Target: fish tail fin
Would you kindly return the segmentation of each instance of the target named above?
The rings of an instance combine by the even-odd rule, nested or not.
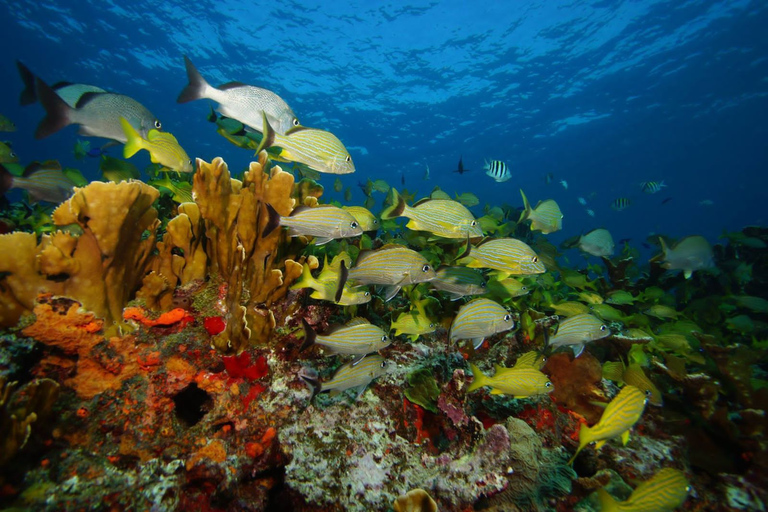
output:
[[[281,216],[277,212],[272,206],[272,205],[266,202],[266,206],[268,214],[268,220],[266,225],[262,233],[262,238],[266,238],[270,234],[280,225]]]
[[[520,191],[523,201],[524,209],[518,221],[518,223],[522,222],[528,218],[531,212],[531,207],[529,202],[527,198],[522,189]]]
[[[13,175],[8,171],[4,165],[0,164],[0,195],[5,194],[8,190],[12,188],[13,184]]]
[[[488,385],[488,377],[477,367],[473,364],[469,363],[473,376],[473,380],[469,387],[468,386],[467,392],[471,392],[484,386]]]
[[[600,508],[602,512],[617,512],[620,510],[618,504],[614,498],[603,488],[599,488],[596,492],[600,504]]]
[[[335,302],[339,303],[343,295],[344,287],[347,281],[348,277],[349,271],[344,260],[343,259],[340,263],[339,277],[338,281],[339,281],[337,289],[335,296]]]
[[[21,62],[17,60],[16,63],[19,72],[24,85],[24,88],[20,96],[20,105],[27,105],[37,102],[37,95],[35,85],[35,75]]]
[[[54,90],[39,78],[35,77],[35,82],[38,99],[46,110],[46,117],[40,122],[35,133],[35,139],[43,139],[58,131],[72,123],[70,119],[70,113],[74,110],[63,100],[62,100]]]
[[[384,221],[385,220],[391,219],[402,215],[405,210],[406,206],[405,201],[393,186],[392,190],[393,198],[393,204],[387,208],[382,212],[381,217]]]
[[[292,290],[297,290],[305,288],[310,288],[315,289],[317,284],[317,280],[312,276],[311,271],[308,264],[304,263],[302,266],[302,273],[299,279],[292,284],[290,288]]]
[[[304,341],[300,347],[300,351],[303,351],[312,346],[315,342],[317,336],[315,332],[306,320],[302,318],[302,322],[305,334]]]
[[[300,375],[300,378],[310,387],[312,394],[311,399],[310,397],[310,402],[321,392],[322,386],[319,379],[304,375]]]
[[[185,65],[189,83],[181,92],[177,99],[177,103],[184,103],[204,98],[206,90],[210,87],[206,80],[202,76],[193,64],[189,58],[185,55],[184,57]]]
[[[263,127],[262,132],[262,138],[260,142],[255,154],[258,155],[261,151],[266,149],[272,146],[275,142],[275,132],[273,128],[269,122],[264,112],[262,112]]]
[[[124,158],[129,158],[131,157],[143,148],[142,140],[141,136],[127,120],[123,117],[120,117],[120,124],[125,134],[127,141],[124,146],[123,153]]]
[[[583,449],[589,442],[589,437],[590,427],[584,423],[582,423],[579,432],[579,446],[577,450],[568,462],[568,465],[572,465],[575,460],[579,454]]]

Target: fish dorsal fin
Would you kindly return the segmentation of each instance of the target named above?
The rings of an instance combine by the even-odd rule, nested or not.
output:
[[[60,81],[55,83],[50,87],[55,91],[56,91],[61,88],[69,86],[74,85],[74,83],[66,81]]]
[[[244,87],[247,85],[243,83],[238,81],[233,81],[221,85],[217,88],[220,90],[227,90],[237,88]]]
[[[494,368],[496,373],[497,373],[500,371],[502,371],[506,369],[502,366],[498,364],[494,364]]]
[[[94,92],[87,92],[82,94],[78,100],[75,106],[76,109],[81,109],[91,101],[98,96],[106,93]]]
[[[290,215],[291,216],[299,215],[300,214],[311,209],[311,207],[304,205],[299,205],[293,209]]]
[[[432,198],[426,197],[427,198],[423,198],[416,202],[412,205],[412,208],[414,208],[420,205],[433,200]]]
[[[285,132],[285,136],[289,136],[298,132],[304,131],[306,130],[310,130],[311,128],[302,125],[299,125],[292,127],[288,130]]]
[[[357,325],[370,324],[370,322],[366,319],[362,317],[355,317],[345,324],[346,327],[349,327]]]

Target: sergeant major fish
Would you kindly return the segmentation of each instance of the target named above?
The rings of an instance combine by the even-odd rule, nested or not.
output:
[[[217,110],[224,116],[235,119],[257,131],[263,131],[262,112],[266,117],[270,124],[279,134],[283,135],[291,128],[300,124],[294,113],[284,100],[272,91],[238,82],[231,82],[214,88],[202,77],[189,58],[185,55],[184,59],[189,83],[178,96],[177,103],[184,103],[205,98],[215,101],[219,104]]]
[[[511,173],[509,168],[506,163],[498,160],[491,160],[490,162],[486,161],[484,168],[486,170],[486,174],[492,178],[498,183],[502,183],[511,179]]]

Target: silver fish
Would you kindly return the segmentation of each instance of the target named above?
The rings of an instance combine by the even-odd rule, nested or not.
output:
[[[685,278],[689,279],[694,271],[710,268],[714,267],[712,248],[708,241],[702,236],[695,235],[686,237],[682,239],[671,248],[669,248],[661,237],[660,239],[664,262],[662,267],[673,270],[683,270]]]
[[[483,294],[487,291],[486,286],[486,282],[482,274],[477,270],[461,266],[442,266],[436,270],[436,278],[431,282],[432,286],[438,290],[448,293],[452,300],[457,300],[462,297],[468,295],[476,295]]]
[[[83,94],[90,92],[108,92],[105,90],[96,86],[84,84],[63,82],[59,82],[50,86],[70,107],[74,108]],[[17,60],[17,67],[21,76],[24,85],[24,89],[21,94],[20,101],[20,105],[29,105],[38,101],[35,80],[35,75],[21,62]]]
[[[12,188],[18,188],[28,191],[30,202],[45,201],[56,204],[63,202],[71,196],[75,185],[62,171],[61,167],[53,168],[36,163],[28,165],[23,176],[14,176],[0,163],[0,194]]]
[[[583,251],[591,255],[599,257],[611,257],[614,253],[615,244],[609,231],[600,227],[580,237],[578,243],[578,247]]]
[[[317,335],[306,320],[302,319],[305,332],[305,340],[301,347],[302,352],[314,344],[323,345],[335,353],[358,356],[354,361],[359,362],[367,354],[381,350],[391,344],[391,340],[382,329],[361,318],[357,317],[350,320],[347,324],[324,335]]]
[[[218,112],[227,117],[235,119],[254,130],[259,132],[263,130],[262,112],[266,115],[271,127],[283,136],[291,128],[300,124],[294,113],[284,100],[272,91],[238,82],[232,82],[216,87],[211,86],[202,76],[189,59],[186,55],[184,59],[189,83],[182,91],[177,100],[178,104],[205,98],[218,102]]]
[[[128,141],[120,121],[121,117],[126,119],[130,125],[146,139],[150,130],[155,129],[160,130],[162,126],[159,120],[145,107],[128,96],[111,93],[88,92],[82,95],[74,108],[67,104],[57,93],[37,77],[36,82],[39,99],[48,114],[38,126],[34,136],[38,139],[45,138],[71,124],[80,124],[79,134],[85,136],[102,137],[124,143]]]
[[[354,388],[358,390],[358,399],[362,394],[366,388],[373,380],[394,370],[396,366],[393,361],[388,361],[378,354],[373,354],[366,357],[356,365],[351,362],[344,365],[339,368],[331,380],[321,383],[316,379],[310,376],[304,375],[299,376],[313,388],[313,397],[317,394],[322,392],[329,391],[331,396],[333,397],[346,390]]]
[[[452,324],[449,336],[451,342],[462,339],[471,339],[475,349],[478,349],[486,337],[494,334],[512,329],[514,324],[511,314],[499,304],[491,300],[483,298],[477,298],[465,304],[460,308]]]
[[[588,313],[582,313],[567,318],[560,323],[554,337],[550,338],[549,345],[553,347],[567,346],[571,346],[574,352],[574,357],[578,357],[583,352],[585,344],[590,341],[594,341],[609,336],[611,333],[610,329],[598,318]]]
[[[486,170],[486,174],[495,180],[495,181],[500,183],[509,180],[511,177],[511,173],[507,164],[501,161],[495,160],[491,160],[490,162],[486,161],[484,168]]]

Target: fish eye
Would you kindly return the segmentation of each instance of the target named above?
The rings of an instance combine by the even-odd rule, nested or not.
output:
[[[381,338],[382,343],[383,342],[386,342],[388,339],[389,338],[385,335],[384,334]]]
[[[425,273],[430,271],[431,269],[431,268],[429,264],[425,264],[422,268],[422,271],[425,272]]]
[[[299,124],[300,124],[298,119],[297,118],[293,118],[292,122],[293,126],[299,126]]]
[[[645,390],[645,394],[647,397],[651,397],[652,393],[651,390],[647,389],[649,390]]]
[[[364,297],[368,297],[370,296],[370,292],[366,291],[365,293],[364,291]]]
[[[531,260],[533,263],[537,263],[538,262],[538,258],[537,256],[533,256]]]
[[[349,163],[350,161],[351,163],[351,156],[349,155],[347,155],[345,159],[345,162]]]
[[[383,361],[380,366],[383,370],[384,367],[385,369],[387,365],[387,362],[385,361]]]
[[[600,330],[602,331],[606,331],[608,329],[606,325],[601,325]]]
[[[356,229],[358,227],[358,223],[355,221],[353,221],[350,225],[350,226],[352,229]]]
[[[15,158],[17,156],[14,152],[10,152],[9,155],[11,158]]]
[[[504,314],[503,320],[506,322],[510,320],[511,320],[511,316],[510,314],[506,314],[505,316]]]
[[[470,225],[471,227],[475,227],[477,225],[477,221],[475,220],[473,220]]]
[[[523,291],[527,291],[527,287],[526,286],[522,286],[524,287],[521,287],[522,292]]]
[[[154,123],[155,128],[159,130],[162,126],[160,121],[159,120],[155,120]]]
[[[547,381],[545,385],[546,388],[551,388],[552,386],[552,385],[551,381]]]
[[[429,326],[429,328],[433,328],[436,327],[434,323],[430,323]]]

